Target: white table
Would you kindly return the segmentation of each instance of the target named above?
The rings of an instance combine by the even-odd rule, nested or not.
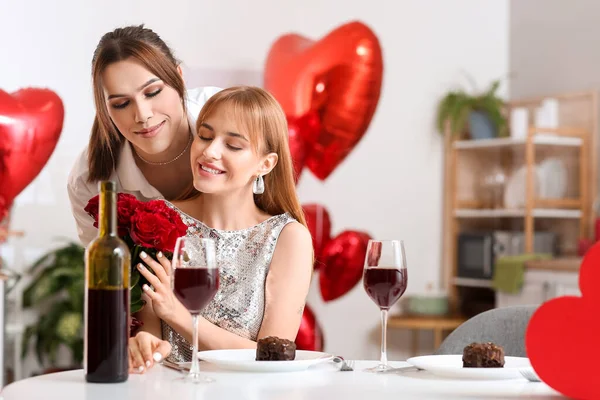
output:
[[[199,399],[237,400],[241,399],[262,400],[283,399],[287,400],[314,399],[343,399],[347,400],[360,399],[382,400],[387,399],[488,399],[523,398],[548,399],[563,398],[544,383],[533,383],[526,380],[478,381],[453,380],[436,377],[425,371],[406,372],[382,375],[362,372],[364,368],[375,365],[376,361],[363,361],[355,363],[355,372],[340,372],[331,363],[313,367],[307,371],[282,373],[244,373],[221,370],[212,365],[202,362],[200,369],[217,381],[207,385],[188,385],[174,382],[175,378],[182,376],[179,372],[157,365],[144,375],[130,375],[128,381],[120,384],[90,384],[85,382],[82,370],[50,374],[14,382],[3,389],[0,395],[0,400],[72,400],[103,400],[136,399],[186,400]],[[393,362],[394,367],[409,365],[402,362]]]

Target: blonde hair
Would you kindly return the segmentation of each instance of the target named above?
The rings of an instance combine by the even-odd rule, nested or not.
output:
[[[238,86],[225,89],[210,97],[201,110],[197,121],[196,132],[205,120],[222,105],[230,106],[233,114],[240,126],[245,128],[258,154],[277,153],[278,161],[272,171],[263,177],[265,184],[265,190],[263,194],[254,196],[255,203],[263,211],[271,215],[288,213],[300,223],[307,226],[304,214],[296,192],[293,174],[293,163],[288,142],[288,129],[286,117],[280,105],[272,95],[261,88],[248,86]]]

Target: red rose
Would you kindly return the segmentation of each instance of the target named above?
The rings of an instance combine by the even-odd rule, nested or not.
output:
[[[179,213],[167,205],[164,201],[160,200],[153,200],[142,204],[142,206],[145,210],[150,212],[162,214],[166,218],[174,225],[173,229],[174,229],[183,236],[187,231],[187,227],[182,221]]]
[[[98,218],[99,210],[99,195],[96,195],[89,200],[87,205],[85,206],[84,211],[88,213],[94,220],[94,226],[97,227]]]
[[[141,206],[144,203],[140,201],[134,196],[129,194],[119,193],[117,203],[118,227],[119,233],[117,234],[121,237],[127,235],[131,224],[131,219],[135,212],[137,208]]]
[[[118,235],[122,237],[128,234],[129,229],[131,222],[131,218],[137,208],[143,203],[136,199],[136,197],[130,194],[118,193],[117,198],[117,221]],[[99,206],[99,194],[90,199],[84,210],[94,219],[94,227],[98,228]]]
[[[138,245],[159,250],[165,252],[173,252],[177,238],[185,235],[187,231],[187,227],[183,222],[177,212],[169,207],[161,200],[154,200],[142,204],[135,212],[131,219],[130,232],[130,236]]]

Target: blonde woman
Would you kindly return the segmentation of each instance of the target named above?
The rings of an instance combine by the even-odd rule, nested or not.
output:
[[[236,87],[223,90],[211,97],[204,106],[197,120],[195,136],[190,157],[194,188],[201,194],[190,200],[167,202],[170,206],[179,211],[188,227],[188,234],[213,238],[216,242],[217,260],[220,271],[220,287],[214,298],[200,314],[198,349],[255,348],[257,339],[268,336],[295,340],[300,324],[312,274],[313,256],[312,242],[295,189],[292,162],[287,140],[288,134],[285,115],[276,100],[266,91],[253,87]],[[160,254],[157,261],[147,256],[138,268],[152,286],[143,288],[148,304],[138,316],[144,323],[144,331],[132,340],[131,366],[133,371],[142,371],[153,364],[152,354],[154,349],[172,349],[169,358],[173,361],[191,361],[190,345],[192,334],[191,315],[175,297],[170,287],[170,262]],[[156,275],[147,271],[150,266]]]

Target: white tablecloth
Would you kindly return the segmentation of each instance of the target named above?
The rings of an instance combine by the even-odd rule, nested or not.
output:
[[[355,364],[355,372],[339,372],[332,364],[320,365],[303,372],[271,373],[245,373],[220,370],[215,366],[202,362],[200,369],[217,381],[206,385],[181,384],[174,380],[182,374],[176,371],[157,365],[143,375],[130,375],[128,381],[118,384],[90,384],[85,382],[82,370],[50,374],[18,381],[6,386],[0,394],[0,400],[115,400],[119,399],[168,400],[215,399],[224,400],[238,400],[242,399],[261,400],[283,399],[287,400],[314,399],[374,400],[393,399],[495,399],[518,398],[553,399],[563,397],[543,383],[533,383],[524,379],[496,381],[468,381],[439,378],[425,371],[415,371],[381,375],[360,371],[365,368],[376,365],[376,361],[360,361]],[[393,366],[397,367],[409,364],[394,361]]]

